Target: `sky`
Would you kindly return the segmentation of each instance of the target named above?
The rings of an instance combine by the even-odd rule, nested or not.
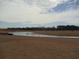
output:
[[[58,25],[75,25],[79,26],[79,0],[0,0],[0,26],[1,28],[12,27],[38,27],[45,26],[50,27]]]

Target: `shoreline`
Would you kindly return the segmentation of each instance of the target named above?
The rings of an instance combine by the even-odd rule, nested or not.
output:
[[[50,35],[59,36],[79,36],[79,30],[75,30],[71,31],[70,30],[60,31],[38,31],[26,30],[0,30],[0,33],[4,33],[13,32],[34,32],[40,34]]]
[[[79,33],[78,33],[79,31],[4,31],[0,31],[0,35],[7,35],[18,36],[22,36],[35,37],[44,37],[48,38],[46,37],[57,38],[79,38],[78,34],[79,35]],[[10,32],[32,32],[36,34],[26,35],[17,35]]]

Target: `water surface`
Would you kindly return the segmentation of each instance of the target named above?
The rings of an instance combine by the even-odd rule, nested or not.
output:
[[[49,35],[41,34],[33,32],[9,32],[12,34],[18,36],[25,36],[38,37],[46,37],[59,38],[79,38],[79,37],[73,36],[61,36]]]

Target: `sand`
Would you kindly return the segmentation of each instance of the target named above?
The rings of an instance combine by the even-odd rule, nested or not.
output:
[[[35,37],[37,38],[33,37],[27,37],[19,36],[5,35],[0,35],[0,59],[79,59],[79,39],[70,39],[56,38],[41,38],[43,37],[39,38],[41,37]]]

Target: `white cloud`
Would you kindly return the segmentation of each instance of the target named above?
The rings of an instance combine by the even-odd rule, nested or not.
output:
[[[54,0],[49,0],[51,1],[47,0],[1,0],[0,3],[1,3],[0,6],[0,21],[16,22],[30,22],[34,24],[43,24],[52,22],[61,21],[73,24],[76,23],[74,24],[78,23],[77,24],[79,23],[79,19],[78,21],[79,18],[75,18],[75,17],[79,15],[79,10],[78,12],[79,8],[78,10],[72,10],[61,13],[56,13],[52,12],[54,13],[40,14],[40,12],[45,12],[47,8],[50,8],[52,6],[53,7],[57,5],[58,3],[62,3],[60,2],[64,0],[58,0],[60,1]],[[76,21],[74,20],[76,19]]]
[[[40,14],[40,13],[42,10],[41,6],[36,5],[38,4],[30,5],[26,4],[23,0],[12,0],[11,2],[7,0],[8,1],[5,1],[1,4],[3,4],[1,7],[2,10],[0,10],[0,19],[5,21],[12,22],[19,22],[17,21],[22,22],[23,22],[27,21],[25,22],[29,21],[29,22],[38,24],[50,22],[51,20],[52,15],[48,14]],[[43,1],[42,5],[44,3]],[[40,2],[41,4],[41,1]],[[15,4],[15,2],[16,2],[16,3]],[[45,5],[44,4],[44,6],[45,6]]]

